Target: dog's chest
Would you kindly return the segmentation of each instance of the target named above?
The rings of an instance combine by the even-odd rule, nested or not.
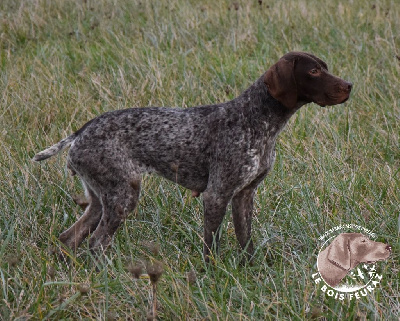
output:
[[[248,151],[248,158],[249,156],[248,162],[247,169],[249,177],[257,176],[264,172],[269,172],[274,162],[275,158],[275,139],[269,138],[261,141],[255,148]]]
[[[258,181],[263,179],[268,173],[270,171],[275,160],[275,151],[276,135],[271,135],[271,131],[266,134],[261,132],[261,133],[247,137],[247,147],[242,158],[243,162],[240,173],[240,181],[242,181],[241,186],[245,186],[256,180]]]

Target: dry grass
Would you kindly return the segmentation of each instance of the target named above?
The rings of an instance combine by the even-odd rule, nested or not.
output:
[[[152,284],[146,277],[134,279],[128,269],[132,261],[161,260],[164,265],[164,273],[157,286],[158,316],[164,320],[269,320],[282,319],[305,320],[311,318],[373,320],[397,320],[399,312],[399,234],[398,230],[399,196],[399,140],[400,10],[395,1],[287,1],[205,1],[122,1],[2,0],[0,4],[0,87],[1,91],[0,144],[0,320],[76,319],[145,320],[152,301]],[[73,203],[72,196],[81,192],[80,183],[65,171],[65,154],[39,165],[29,161],[35,153],[56,142],[104,111],[139,106],[189,106],[220,102],[235,97],[282,55],[291,50],[309,51],[324,59],[333,72],[355,83],[352,98],[344,106],[322,109],[315,105],[306,106],[295,115],[280,138],[274,170],[259,188],[255,208],[254,237],[257,250],[255,266],[241,267],[230,216],[226,218],[220,257],[213,268],[206,267],[201,256],[202,214],[201,203],[182,188],[155,177],[145,179],[140,206],[120,230],[104,262],[96,262],[83,245],[68,264],[59,261],[53,252],[59,249],[57,237],[82,211]],[[385,279],[372,296],[358,301],[340,303],[317,293],[310,274],[315,271],[318,235],[340,223],[355,223],[374,231],[393,246],[393,256],[378,266]],[[143,245],[143,240],[160,244],[157,251]],[[188,278],[188,271],[195,271],[195,277]]]

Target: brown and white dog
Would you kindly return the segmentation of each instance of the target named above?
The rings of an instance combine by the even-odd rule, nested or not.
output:
[[[45,160],[71,145],[67,160],[68,168],[80,177],[85,188],[88,205],[81,218],[60,235],[61,242],[73,249],[80,245],[86,237],[90,235],[89,245],[92,250],[105,248],[109,245],[116,230],[138,204],[142,174],[150,172],[156,173],[190,190],[194,196],[203,195],[204,213],[204,258],[208,261],[213,244],[218,248],[220,229],[228,204],[232,202],[232,213],[235,230],[241,248],[251,257],[254,251],[251,235],[253,200],[257,187],[264,179],[272,167],[275,159],[275,145],[278,136],[294,113],[303,105],[314,102],[321,106],[329,106],[343,103],[348,99],[352,88],[351,83],[329,73],[326,63],[310,53],[292,52],[285,55],[238,97],[228,102],[189,108],[133,108],[109,112],[94,118],[77,131],[61,141],[36,155],[33,160],[38,161]]]

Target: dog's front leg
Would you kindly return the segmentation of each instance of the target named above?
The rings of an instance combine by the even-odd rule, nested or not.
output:
[[[232,200],[232,213],[236,236],[242,249],[246,253],[249,260],[250,261],[254,252],[254,248],[253,243],[251,239],[251,227],[254,195],[256,188],[252,187],[247,188],[242,190],[235,195]]]
[[[214,246],[217,253],[218,251],[220,236],[220,230],[221,224],[223,220],[230,197],[207,191],[203,195],[204,219],[204,250],[203,252],[205,261],[208,263],[210,259],[210,253]]]

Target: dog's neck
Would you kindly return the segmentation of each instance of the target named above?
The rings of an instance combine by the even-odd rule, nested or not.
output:
[[[335,262],[331,260],[328,259],[327,254],[327,249],[323,250],[317,260],[321,260],[323,262],[328,262],[331,264],[323,266],[319,265],[318,268],[320,273],[323,278],[329,285],[334,286],[338,285],[341,281],[347,274],[350,270],[344,268]]]
[[[297,106],[293,109],[289,109],[273,97],[269,92],[267,86],[264,81],[265,76],[263,75],[239,96],[232,101],[240,109],[242,113],[249,116],[249,118],[269,124],[274,124],[275,128],[274,132],[278,133],[283,129],[290,118],[301,106],[305,104],[304,102],[298,102]]]

